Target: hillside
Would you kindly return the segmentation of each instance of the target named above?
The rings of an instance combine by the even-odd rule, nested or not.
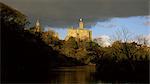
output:
[[[2,3],[0,3],[1,5],[1,17],[0,15],[1,21],[1,30],[2,36],[1,40],[2,40],[2,65],[2,82],[46,82],[48,78],[48,74],[52,67],[61,66],[66,66],[79,64],[81,63],[72,58],[67,57],[52,49],[53,48],[49,46],[43,42],[39,35],[41,34],[39,33],[36,35],[33,34],[28,31],[24,30],[25,25],[28,24],[28,21],[25,15],[14,9]]]

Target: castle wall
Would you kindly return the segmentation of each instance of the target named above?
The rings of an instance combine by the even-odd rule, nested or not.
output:
[[[67,40],[71,37],[79,38],[81,40],[91,40],[92,38],[92,32],[90,30],[82,29],[68,29],[67,36],[65,40]]]
[[[81,29],[83,30],[79,29],[78,31],[80,40],[89,40],[89,32],[90,31],[86,30]]]
[[[66,40],[67,40],[71,37],[76,37],[74,38],[81,40],[79,41],[84,40],[89,40],[87,41],[92,40],[92,31],[85,29],[84,28],[84,24],[82,20],[83,19],[80,19],[79,26],[79,28],[75,29],[72,28],[68,29],[67,35],[65,39]]]
[[[72,36],[73,37],[77,37],[77,30],[75,29],[69,29],[68,32],[68,36],[71,37]]]

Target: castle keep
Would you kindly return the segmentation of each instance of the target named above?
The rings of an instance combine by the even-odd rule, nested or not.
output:
[[[80,40],[81,41],[91,41],[92,39],[92,31],[90,30],[84,29],[84,24],[82,19],[80,19],[79,26],[79,28],[69,28],[67,34],[66,39],[65,37],[66,42],[70,37],[73,37]]]

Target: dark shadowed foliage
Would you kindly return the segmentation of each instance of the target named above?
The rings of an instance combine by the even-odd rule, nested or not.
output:
[[[1,17],[0,15],[1,20],[2,46],[2,82],[6,82],[10,83],[14,82],[28,82],[32,83],[39,82],[48,82],[48,76],[50,72],[48,71],[53,67],[54,67],[62,65],[72,65],[67,63],[69,60],[72,64],[73,65],[79,64],[81,63],[72,58],[65,57],[64,55],[60,54],[56,51],[55,51],[49,46],[43,42],[41,37],[41,33],[39,33],[33,34],[26,30],[24,30],[25,25],[28,23],[28,22],[25,15],[24,15],[18,11],[13,9],[10,7],[2,3],[0,3],[1,9]]]
[[[138,83],[139,82],[144,83],[148,83],[149,81],[149,60],[150,48],[146,46],[140,46],[136,43],[124,43],[117,41],[113,43],[111,47],[107,47],[103,48],[100,49],[100,54],[94,59],[96,59],[95,61],[97,65],[97,72],[96,76],[97,76],[101,79],[106,80],[104,81],[117,82],[134,82]]]
[[[47,76],[46,74],[48,73],[48,50],[49,48],[49,51],[52,51],[52,49],[47,47],[46,46],[42,41],[33,35],[26,31],[24,31],[24,27],[27,22],[26,17],[26,16],[16,10],[13,9],[1,3],[1,20],[2,44],[2,82],[20,82],[24,81],[25,82],[29,82],[45,80]],[[52,55],[54,55],[53,53]]]

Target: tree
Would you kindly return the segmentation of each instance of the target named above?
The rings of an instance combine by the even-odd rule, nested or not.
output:
[[[78,49],[78,42],[77,44],[76,38],[72,37],[71,37],[66,41],[65,46],[67,47],[75,49]]]
[[[45,43],[51,46],[54,46],[58,44],[59,42],[59,41],[58,37],[57,37],[55,32],[51,30],[44,32],[42,32],[42,38]]]
[[[132,68],[132,70],[135,70],[135,67],[133,63],[133,58],[135,55],[135,53],[139,50],[136,48],[136,44],[132,43],[130,43],[128,42],[132,39],[129,38],[131,38],[131,34],[128,30],[124,28],[125,29],[123,29],[120,31],[116,32],[117,41],[112,44],[113,55],[116,57],[118,58],[116,59],[121,59],[121,57],[122,57],[128,60]]]
[[[17,31],[15,30],[20,31],[24,30],[24,26],[29,23],[27,20],[25,15],[18,11],[14,9],[13,9],[10,7],[2,3],[0,3],[1,7],[0,14],[1,12],[0,20],[1,18],[1,24],[3,27],[1,28],[5,28],[2,30],[11,31]]]
[[[143,35],[140,35],[136,36],[135,40],[136,39],[138,44],[147,45],[148,45],[148,39],[145,39],[147,38]]]
[[[116,41],[127,42],[131,41],[131,39],[133,35],[130,31],[127,30],[129,29],[123,28],[117,31],[116,32],[114,36],[112,37],[112,41],[115,42]]]

